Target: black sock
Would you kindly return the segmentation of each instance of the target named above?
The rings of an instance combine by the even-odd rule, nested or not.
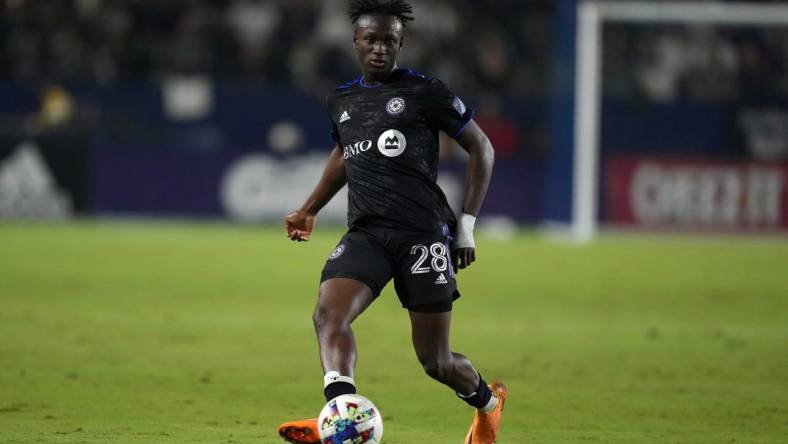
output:
[[[486,407],[493,395],[492,391],[489,388],[483,378],[479,374],[479,385],[475,393],[466,397],[463,395],[458,393],[458,397],[463,400],[470,405],[478,409]]]
[[[347,382],[334,382],[325,387],[324,392],[327,401],[328,401],[342,395],[349,394],[356,394],[356,388],[354,385]]]

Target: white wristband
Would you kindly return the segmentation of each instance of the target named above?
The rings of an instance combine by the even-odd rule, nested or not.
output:
[[[464,248],[475,248],[475,245],[473,232],[476,220],[476,217],[468,214],[463,213],[458,222],[456,236],[453,245],[453,250]]]

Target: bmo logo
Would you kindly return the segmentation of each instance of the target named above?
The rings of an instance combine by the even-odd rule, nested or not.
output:
[[[393,129],[389,129],[380,135],[377,145],[379,150],[385,157],[396,157],[400,155],[405,151],[407,143],[404,135],[400,131]]]
[[[347,160],[361,153],[368,151],[372,146],[372,140],[364,140],[366,141],[357,142],[343,147],[343,159]]]

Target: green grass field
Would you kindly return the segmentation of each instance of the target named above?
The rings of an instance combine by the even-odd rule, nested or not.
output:
[[[55,225],[0,224],[0,442],[105,443],[278,443],[274,428],[282,421],[316,415],[322,405],[322,379],[311,322],[320,268],[342,232],[330,229],[319,230],[309,244],[291,244],[278,229],[211,224],[85,223]],[[788,442],[788,242],[784,239],[605,236],[591,246],[579,248],[525,233],[507,244],[479,238],[479,262],[459,276],[463,298],[456,304],[453,342],[455,349],[468,355],[488,379],[502,378],[511,389],[499,443],[743,443]],[[390,288],[355,325],[360,350],[357,376],[360,392],[374,400],[384,413],[386,444],[461,443],[473,412],[448,390],[424,376],[411,348],[407,317]]]

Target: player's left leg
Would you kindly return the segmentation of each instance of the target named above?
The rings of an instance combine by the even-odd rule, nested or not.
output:
[[[490,444],[495,442],[500,424],[502,410],[508,393],[506,387],[498,381],[488,386],[479,373],[465,356],[451,351],[449,339],[451,320],[451,311],[433,312],[447,308],[451,310],[451,302],[446,303],[434,303],[418,307],[410,307],[413,344],[419,360],[430,377],[452,388],[460,398],[477,409],[471,428],[466,437],[465,444]]]
[[[449,340],[449,336],[451,321],[451,311],[439,313],[430,313],[410,311],[412,330],[412,339],[417,356],[425,371],[432,378],[450,387],[456,392],[462,394],[474,393],[480,384],[480,376],[469,360],[465,356],[451,351]]]
[[[449,343],[453,300],[460,297],[455,276],[451,267],[448,227],[444,227],[442,235],[429,235],[409,233],[402,233],[401,237],[392,237],[391,247],[397,260],[394,278],[395,289],[402,305],[410,311],[413,344],[418,358],[427,374],[434,379],[452,388],[458,396],[477,410],[472,429],[466,442],[472,444],[490,444],[495,441],[506,391],[502,384],[488,386],[479,373],[465,356],[452,351]]]

